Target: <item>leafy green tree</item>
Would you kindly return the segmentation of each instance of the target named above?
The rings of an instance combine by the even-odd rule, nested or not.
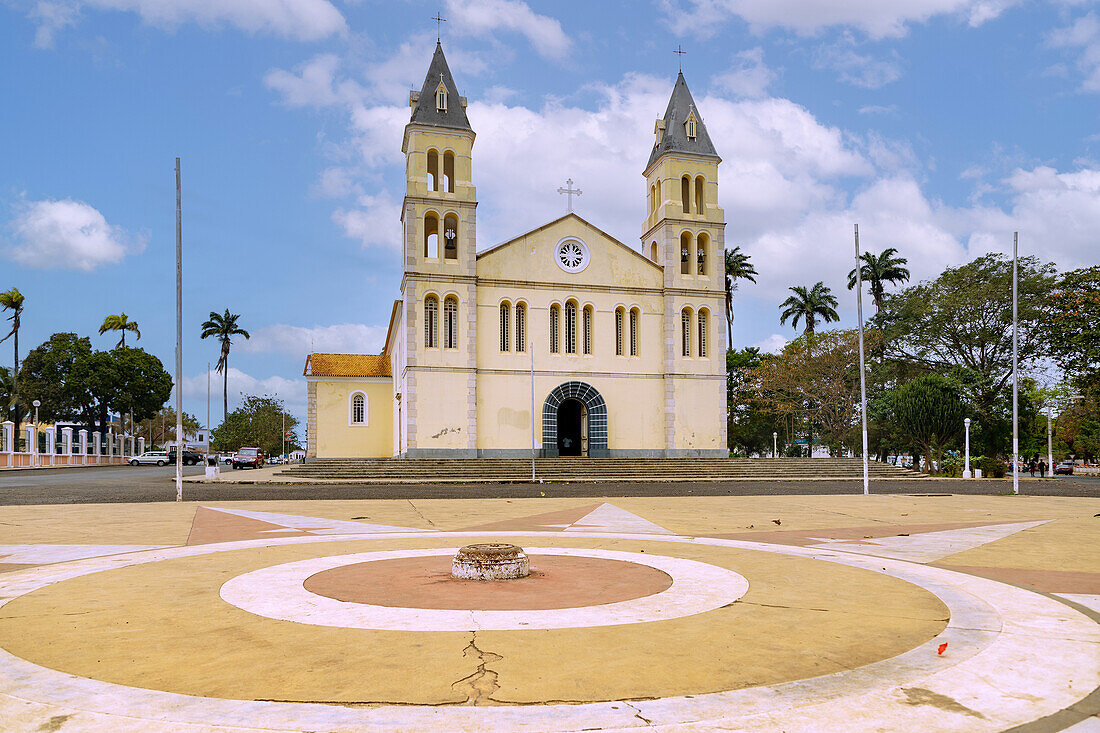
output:
[[[947,268],[935,281],[919,283],[895,294],[886,296],[875,320],[883,331],[885,356],[896,361],[907,362],[926,371],[947,376],[964,388],[963,394],[974,406],[979,420],[988,428],[1003,417],[998,408],[1012,375],[1012,260],[998,254],[988,254],[956,268]],[[1055,284],[1054,267],[1033,257],[1022,257],[1019,262],[1019,362],[1025,371],[1046,353],[1048,341],[1045,329],[1049,321],[1049,295]]]
[[[732,250],[725,250],[724,255],[726,317],[728,333],[727,348],[732,350],[733,295],[737,288],[737,280],[743,279],[755,283],[756,270],[749,260],[749,255],[742,253],[739,246],[735,246]]]
[[[1052,355],[1066,373],[1077,377],[1081,384],[1100,377],[1100,265],[1069,271],[1060,278],[1050,296],[1050,314],[1044,338],[1048,339]]]
[[[966,409],[956,389],[948,380],[938,374],[926,374],[898,388],[894,400],[894,415],[900,429],[922,448],[929,469],[942,458],[943,450],[963,432]]]
[[[776,357],[769,354],[762,354],[755,346],[739,350],[729,350],[726,357],[727,377],[727,438],[729,450],[739,453],[769,455],[772,449],[772,433],[783,425],[785,419],[776,410],[773,396],[757,390],[753,379],[754,371],[766,362],[774,361]]]
[[[166,405],[151,417],[141,420],[138,424],[138,434],[146,438],[149,445],[163,446],[168,440],[176,440],[176,411],[171,407]],[[196,418],[185,411],[182,416],[183,435],[193,435],[201,430],[202,426]]]
[[[21,324],[21,315],[24,308],[25,298],[17,288],[14,287],[7,291],[0,292],[0,308],[6,311],[11,311],[11,315],[6,318],[13,323],[8,334],[0,340],[1,344],[9,338],[13,338],[14,353],[13,376],[13,397],[11,409],[17,429],[22,417],[19,407],[19,394],[18,375],[20,370],[19,355],[19,331]]]
[[[860,278],[868,287],[876,309],[880,309],[885,297],[885,284],[890,283],[894,284],[908,281],[910,276],[909,270],[903,266],[908,263],[906,258],[896,257],[897,249],[890,247],[878,255],[868,252],[861,253]],[[853,290],[857,284],[856,270],[854,267],[849,274],[848,290]]]
[[[227,386],[228,374],[228,361],[233,335],[242,335],[246,340],[250,338],[250,334],[237,325],[240,314],[231,314],[227,308],[223,315],[212,311],[208,320],[202,324],[201,339],[210,337],[218,339],[220,346],[220,355],[217,363],[216,370],[223,375],[223,415],[228,416]]]
[[[88,361],[88,387],[95,398],[100,411],[101,424],[105,421],[108,410],[131,414],[135,421],[143,420],[156,414],[172,394],[173,379],[158,358],[138,348],[128,347],[118,347],[108,352],[95,352]]]
[[[283,444],[283,427],[285,418],[285,429],[294,433],[292,440],[286,442],[288,450],[300,448],[296,433],[298,419],[286,412],[282,400],[269,396],[246,395],[237,409],[227,415],[226,419],[212,434],[212,447],[219,451],[235,451],[242,447],[258,447],[267,455],[281,454]]]
[[[0,421],[13,420],[16,399],[15,382],[15,377],[12,371],[5,367],[0,367]]]
[[[792,327],[797,329],[800,319],[805,323],[804,334],[812,338],[819,318],[826,323],[838,321],[839,317],[835,309],[838,304],[836,297],[832,295],[831,290],[820,281],[810,289],[800,286],[793,286],[788,289],[795,294],[786,299],[779,307],[784,309],[781,314],[780,323],[785,324],[790,318]]]
[[[129,319],[125,313],[117,315],[110,315],[106,317],[99,329],[99,334],[101,335],[109,331],[116,332],[120,332],[121,336],[117,346],[120,347],[125,347],[125,338],[128,331],[135,333],[137,340],[140,340],[141,336],[137,322]]]
[[[47,341],[28,352],[22,366],[20,376],[25,399],[29,401],[37,399],[42,403],[39,409],[40,419],[47,421],[91,421],[95,400],[89,389],[88,371],[89,361],[93,353],[90,340],[73,333],[55,333]]]

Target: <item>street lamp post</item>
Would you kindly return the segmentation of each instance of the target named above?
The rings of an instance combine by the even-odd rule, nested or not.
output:
[[[963,478],[971,478],[970,461],[969,432],[971,421],[972,420],[968,417],[964,419],[965,433],[965,467],[963,473]]]
[[[37,466],[39,462],[38,450],[39,434],[39,418],[38,409],[41,404],[40,400],[35,399],[32,403],[35,409],[34,418],[34,439],[33,446],[30,447],[33,457],[34,466]]]
[[[777,447],[777,432],[773,430],[773,458],[778,458]]]

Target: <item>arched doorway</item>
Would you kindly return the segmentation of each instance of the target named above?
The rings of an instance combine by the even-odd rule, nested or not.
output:
[[[558,451],[560,456],[587,456],[587,411],[583,403],[576,399],[571,398],[563,401],[558,408]]]
[[[560,385],[550,392],[543,405],[542,426],[543,442],[542,455],[547,458],[562,455],[608,457],[607,408],[602,396],[596,388],[584,382],[570,381]]]

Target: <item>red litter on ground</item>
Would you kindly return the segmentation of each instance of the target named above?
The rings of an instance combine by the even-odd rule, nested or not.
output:
[[[941,644],[938,647],[938,655],[943,655],[948,646],[948,642],[947,644],[946,642]]]

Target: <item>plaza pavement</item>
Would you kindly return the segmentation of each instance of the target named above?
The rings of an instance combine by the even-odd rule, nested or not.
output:
[[[434,731],[687,730],[1089,731],[1100,725],[1100,499],[1027,496],[801,496],[278,501],[3,506],[0,514],[0,728],[6,731],[430,730]],[[533,576],[497,585],[449,579],[449,557],[461,544],[512,541],[529,551]]]

